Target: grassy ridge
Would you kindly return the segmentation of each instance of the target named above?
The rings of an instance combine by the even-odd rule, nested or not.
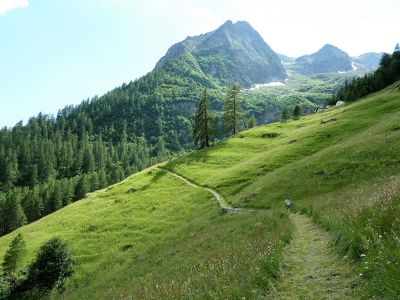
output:
[[[272,124],[241,133],[235,137],[217,145],[211,150],[197,153],[170,162],[166,167],[220,191],[235,205],[250,207],[277,207],[282,205],[282,201],[288,194],[293,199],[297,210],[309,213],[319,222],[331,231],[344,255],[349,255],[360,261],[360,276],[367,278],[364,290],[371,295],[391,298],[399,294],[400,266],[399,238],[400,234],[399,216],[400,210],[400,93],[389,94],[384,90],[354,104],[335,108],[326,112],[283,124]],[[264,137],[269,133],[275,133],[277,137]]]

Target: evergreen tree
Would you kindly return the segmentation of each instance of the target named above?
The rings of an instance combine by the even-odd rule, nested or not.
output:
[[[294,119],[298,120],[300,117],[302,113],[302,109],[300,105],[296,105],[293,111],[293,115]]]
[[[3,176],[3,183],[6,188],[6,190],[11,188],[12,187],[13,187],[17,180],[19,175],[18,169],[18,165],[16,153],[10,151],[8,156],[6,159],[5,168]]]
[[[85,146],[85,147],[83,155],[82,172],[85,173],[89,173],[94,171],[95,169],[95,161],[91,143]]]
[[[20,197],[18,193],[9,191],[6,196],[0,192],[0,235],[6,234],[10,232],[23,225],[26,221],[26,217],[22,209],[19,198]]]
[[[99,186],[100,188],[104,188],[107,187],[108,183],[107,181],[107,177],[106,173],[104,169],[102,169],[101,171],[100,169],[99,176]]]
[[[3,274],[5,275],[9,275],[12,273],[14,273],[17,269],[18,262],[22,255],[24,250],[25,250],[25,242],[22,237],[21,233],[20,233],[15,236],[15,237],[11,242],[4,256],[3,262],[2,264],[3,270]]]
[[[167,135],[166,141],[168,146],[168,149],[174,152],[178,152],[181,148],[180,142],[179,141],[179,137],[177,131],[178,130],[170,130]]]
[[[76,186],[75,191],[75,200],[79,200],[84,198],[87,193],[88,193],[90,189],[90,185],[87,175],[82,175],[79,180]]]
[[[159,138],[158,136],[157,142],[153,150],[153,156],[157,157],[157,158],[162,160],[168,156],[168,152],[165,146],[165,142],[163,137],[161,135]]]
[[[63,201],[62,203],[63,194],[61,188],[61,182],[59,181],[52,181],[49,189],[51,192],[50,191],[50,196],[48,200],[45,204],[45,210],[47,214],[49,214],[63,207]]]
[[[64,206],[69,205],[73,199],[74,197],[75,187],[73,179],[63,179],[61,180],[62,192],[62,201],[61,205]]]
[[[247,121],[247,128],[253,128],[257,125],[257,121],[255,117],[254,118],[254,114],[253,113]]]
[[[30,171],[29,173],[27,185],[32,188],[36,185],[38,184],[38,169],[36,164],[30,166]]]
[[[290,116],[289,109],[286,107],[284,107],[281,114],[281,120],[282,122],[286,122],[288,120]]]
[[[210,146],[211,125],[212,117],[210,112],[210,108],[208,98],[207,89],[204,89],[201,95],[199,104],[195,115],[193,133],[194,142],[196,146],[200,149],[205,148]]]
[[[239,96],[241,89],[239,84],[235,84],[228,90],[225,101],[224,108],[224,125],[226,132],[232,132],[232,134],[236,134],[239,130],[239,125],[241,118],[241,113],[242,115],[240,104],[240,100]]]
[[[22,206],[28,222],[32,222],[38,220],[42,215],[43,210],[43,206],[42,197],[40,197],[39,192],[39,187],[35,186],[33,189],[28,192],[22,204]]]

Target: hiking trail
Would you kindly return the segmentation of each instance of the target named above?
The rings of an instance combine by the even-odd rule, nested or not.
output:
[[[281,276],[272,286],[266,298],[279,299],[353,299],[357,298],[354,288],[356,286],[357,276],[352,268],[351,261],[344,257],[339,257],[335,250],[331,244],[331,239],[328,232],[322,229],[307,216],[296,214],[292,214],[290,217],[295,226],[293,238],[289,245],[285,247],[283,252],[284,262]]]
[[[357,276],[352,268],[351,261],[344,257],[339,257],[332,245],[329,233],[316,224],[307,216],[296,214],[291,214],[290,219],[294,224],[295,228],[292,241],[285,247],[283,252],[284,262],[281,275],[278,280],[271,285],[265,299],[353,299],[357,298],[356,292],[354,288],[356,286]],[[260,210],[255,210],[231,207],[228,203],[217,191],[211,188],[199,185],[187,178],[172,171],[158,166],[159,170],[166,172],[178,178],[190,186],[207,190],[213,197],[223,211],[236,213],[255,212]]]
[[[211,193],[214,199],[218,204],[220,207],[222,211],[227,212],[239,213],[252,212],[256,212],[259,210],[254,210],[241,208],[237,208],[233,207],[226,201],[222,195],[221,195],[215,190],[211,188],[203,186],[201,186],[195,183],[189,179],[172,171],[169,170],[158,166],[157,168],[162,171],[166,172],[178,178],[184,182],[188,185],[193,187],[196,188],[201,188],[206,190],[210,193]]]

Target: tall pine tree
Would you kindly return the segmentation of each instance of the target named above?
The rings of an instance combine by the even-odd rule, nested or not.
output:
[[[293,118],[296,120],[298,120],[300,117],[302,113],[302,109],[300,105],[296,105],[293,111]]]
[[[227,94],[224,107],[224,124],[226,132],[231,132],[235,135],[239,130],[239,126],[241,118],[242,113],[240,105],[240,100],[239,96],[240,94],[241,88],[239,84],[235,84],[228,90]]]
[[[211,125],[212,119],[208,98],[207,89],[205,89],[201,94],[200,102],[197,109],[194,122],[193,135],[194,141],[196,146],[200,149],[205,148],[210,146]]]

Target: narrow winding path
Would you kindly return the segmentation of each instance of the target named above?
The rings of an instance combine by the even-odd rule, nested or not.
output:
[[[215,190],[211,188],[203,186],[200,186],[195,183],[189,179],[185,177],[167,169],[158,166],[157,168],[162,171],[166,172],[178,178],[190,186],[194,187],[195,188],[201,188],[206,190],[210,193],[211,193],[214,199],[218,204],[220,207],[222,211],[229,212],[239,213],[252,212],[257,212],[257,210],[246,209],[242,208],[235,208],[230,205],[229,204],[224,198],[222,195],[221,195]]]
[[[349,260],[338,256],[334,249],[330,244],[331,239],[328,232],[322,229],[309,218],[303,215],[292,214],[291,219],[295,226],[295,230],[293,239],[289,245],[285,248],[283,253],[284,261],[281,278],[272,287],[267,299],[357,299],[357,296],[353,288],[357,280],[355,273]]]
[[[271,286],[270,290],[266,296],[266,299],[351,299],[357,299],[355,287],[357,280],[355,273],[349,260],[339,257],[330,243],[331,239],[328,232],[322,229],[309,218],[303,215],[295,214],[291,214],[290,218],[296,228],[291,243],[283,250],[284,263],[281,277]],[[215,201],[217,201],[221,209],[228,212],[256,212],[260,210],[251,210],[231,207],[221,195],[215,190],[208,187],[200,186],[189,179],[164,168],[158,167],[159,170],[166,172],[178,178],[190,186],[197,188],[203,188],[212,194]]]

